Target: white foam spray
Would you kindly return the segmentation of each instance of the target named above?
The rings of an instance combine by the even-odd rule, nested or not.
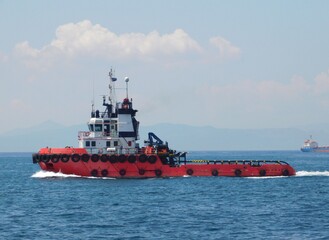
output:
[[[323,176],[328,177],[329,175],[329,171],[297,171],[296,174],[297,177],[302,177],[317,176]]]
[[[30,177],[35,178],[75,178],[80,177],[82,176],[71,174],[64,174],[60,172],[56,172],[44,171],[40,170],[42,171],[39,171],[35,173]]]
[[[84,178],[95,179],[99,179],[99,177],[94,177],[92,176],[88,177],[84,177],[79,175],[71,174],[65,174],[60,172],[56,172],[44,171],[42,170],[35,173],[30,177],[35,178],[70,178]],[[114,179],[116,178],[105,177],[100,178],[103,179]]]
[[[35,178],[87,178],[94,179],[98,177],[83,177],[78,175],[70,174],[65,174],[60,172],[54,173],[56,172],[44,171],[42,170],[35,173],[30,177]],[[329,171],[297,171],[295,177],[312,177],[316,176],[329,177]],[[285,178],[286,176],[267,176],[263,177],[249,177],[247,178],[254,179],[260,179],[279,178]],[[103,179],[116,179],[114,178],[104,177]],[[182,177],[190,177],[192,176],[185,175]]]

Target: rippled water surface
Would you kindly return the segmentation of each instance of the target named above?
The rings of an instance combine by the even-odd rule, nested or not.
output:
[[[0,239],[173,239],[329,239],[329,153],[303,153],[295,151],[251,151],[249,152],[190,152],[190,159],[262,159],[287,161],[297,170],[297,177],[247,178],[211,177],[196,177],[138,180],[124,180],[84,178],[40,171],[38,165],[32,164],[31,154],[20,153],[0,154]]]

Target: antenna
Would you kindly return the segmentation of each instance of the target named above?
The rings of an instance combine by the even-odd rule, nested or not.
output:
[[[115,86],[115,81],[116,83],[117,79],[118,78],[114,77],[114,71],[111,67],[111,69],[109,73],[110,80],[109,89],[110,90],[109,99],[110,103],[114,105],[115,107],[116,103]]]
[[[94,80],[93,78],[92,85],[93,93],[91,94],[93,94],[91,103],[92,105],[92,112],[94,112],[94,105],[95,99],[95,95],[94,91],[95,93],[94,84]]]
[[[125,77],[126,87],[126,97],[128,100],[128,86],[129,78],[127,77]]]

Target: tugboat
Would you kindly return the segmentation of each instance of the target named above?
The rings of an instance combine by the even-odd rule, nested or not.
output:
[[[33,163],[39,164],[40,168],[45,171],[60,172],[66,174],[72,174],[85,177],[118,178],[144,178],[167,177],[202,176],[258,177],[271,176],[292,176],[296,174],[295,170],[287,163],[283,161],[253,160],[187,160],[187,152],[178,152],[169,148],[168,143],[163,141],[152,132],[148,133],[148,138],[144,143],[143,147],[139,147],[139,123],[135,118],[137,110],[133,109],[132,99],[128,99],[128,86],[129,78],[125,77],[126,87],[126,96],[121,103],[116,101],[115,87],[116,79],[112,70],[109,73],[110,82],[109,87],[109,96],[103,96],[103,101],[104,111],[94,110],[94,106],[92,105],[91,117],[88,123],[88,131],[80,131],[78,134],[78,147],[72,147],[56,148],[48,147],[42,148],[36,153],[32,155]]]
[[[318,146],[318,144],[314,139],[313,141],[312,136],[310,136],[310,139],[307,139],[304,141],[304,145],[301,147],[301,151],[304,152],[329,152],[329,146]]]

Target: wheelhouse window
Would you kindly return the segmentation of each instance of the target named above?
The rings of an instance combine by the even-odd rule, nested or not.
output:
[[[101,132],[102,130],[102,124],[95,124],[95,131],[97,132]]]
[[[89,131],[94,131],[94,125],[92,124],[88,124]]]
[[[110,133],[110,125],[109,124],[105,124],[104,127],[104,132],[108,134]]]

